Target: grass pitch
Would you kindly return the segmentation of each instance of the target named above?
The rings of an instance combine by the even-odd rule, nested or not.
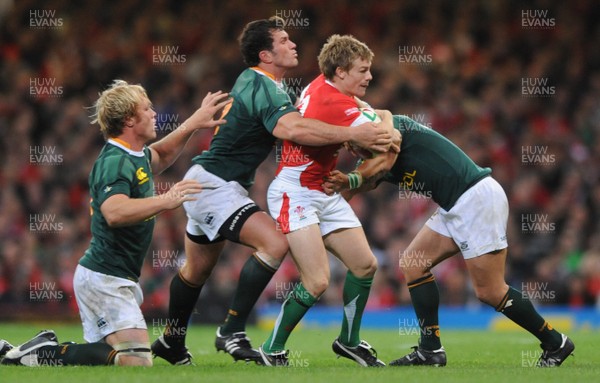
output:
[[[537,340],[524,331],[487,332],[479,331],[442,331],[442,339],[448,355],[448,366],[441,368],[423,367],[366,369],[345,358],[337,359],[331,350],[331,344],[338,333],[338,329],[326,328],[297,329],[289,340],[291,368],[269,368],[240,362],[234,363],[230,356],[215,352],[214,343],[215,326],[192,326],[188,333],[188,346],[194,357],[195,366],[175,367],[160,359],[156,359],[153,368],[87,367],[45,367],[33,368],[10,366],[0,366],[0,382],[39,382],[46,383],[59,382],[106,383],[111,382],[146,383],[185,382],[302,383],[325,382],[392,382],[396,383],[413,382],[512,382],[598,382],[600,378],[600,352],[596,345],[600,343],[600,333],[596,331],[582,331],[568,333],[576,344],[575,357],[571,356],[561,367],[550,369],[535,368],[535,363],[541,352]],[[379,358],[387,363],[408,353],[417,340],[414,334],[408,335],[392,331],[363,330],[361,334],[378,352]],[[16,345],[29,339],[41,329],[50,328],[55,329],[60,341],[70,341],[83,342],[80,325],[51,324],[43,323],[28,324],[1,323],[0,336]],[[248,334],[256,348],[268,335],[268,331],[249,327]],[[150,336],[153,341],[157,336],[150,327]]]

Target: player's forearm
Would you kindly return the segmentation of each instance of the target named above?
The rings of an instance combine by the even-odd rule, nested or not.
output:
[[[398,154],[392,151],[380,154],[373,158],[365,161],[356,169],[362,176],[365,183],[377,181],[383,177],[392,167],[397,158]]]
[[[303,118],[298,112],[292,112],[281,117],[272,133],[278,138],[295,142],[299,144],[311,146],[321,146],[331,144],[340,144],[344,142],[351,142],[359,146],[375,152],[384,152],[388,150],[392,140],[392,135],[384,128],[372,123],[365,123],[354,127],[338,126],[328,124],[321,121],[309,118]]]
[[[110,198],[102,204],[101,208],[102,214],[110,227],[120,227],[134,225],[140,223],[153,217],[169,207],[166,200],[160,196],[144,198],[130,198],[124,195],[117,195]]]
[[[172,165],[179,156],[185,147],[185,146],[195,131],[195,129],[191,128],[188,120],[187,120],[175,130],[160,140],[150,145],[150,148],[155,150],[158,155],[157,161],[153,161],[153,174],[159,174]]]
[[[339,144],[351,140],[352,137],[350,129],[346,127],[331,125],[315,119],[303,118],[298,114],[290,113],[279,119],[278,123],[273,132],[276,137],[282,139],[292,141],[301,145],[320,146],[331,144]]]

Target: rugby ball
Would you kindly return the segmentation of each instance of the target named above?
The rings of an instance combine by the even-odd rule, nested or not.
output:
[[[376,123],[378,123],[382,121],[376,112],[370,107],[363,107],[359,109],[361,115],[370,121]],[[352,151],[362,159],[369,159],[375,156],[376,153],[374,153],[367,149],[357,146],[353,144],[349,144]]]
[[[360,113],[366,118],[371,121],[375,123],[381,122],[381,119],[376,112],[372,108],[368,107],[362,107],[364,108],[359,108]]]

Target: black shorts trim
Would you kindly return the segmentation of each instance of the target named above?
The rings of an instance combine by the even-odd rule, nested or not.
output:
[[[203,245],[211,244],[221,242],[227,239],[222,236],[218,236],[218,237],[211,241],[205,234],[199,235],[194,235],[186,231],[186,235],[192,242]]]
[[[239,209],[230,216],[223,224],[219,229],[219,234],[223,237],[233,242],[240,243],[240,235],[241,229],[249,217],[255,213],[263,210],[254,203],[249,203]]]

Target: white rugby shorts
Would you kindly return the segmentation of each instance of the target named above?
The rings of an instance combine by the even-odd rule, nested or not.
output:
[[[139,284],[130,280],[93,271],[80,265],[77,265],[73,281],[76,300],[78,305],[83,328],[85,342],[98,342],[116,331],[128,329],[148,329],[140,308],[143,301],[143,293]]]
[[[277,221],[278,226],[284,234],[295,231],[314,224],[319,224],[322,237],[338,229],[360,227],[361,223],[348,203],[339,193],[329,196],[323,192],[287,182],[275,177],[269,187],[267,197],[268,205],[271,216]]]
[[[439,208],[429,219],[425,224],[432,230],[447,237],[451,237],[457,245],[462,253],[464,259],[469,259],[508,247],[506,231],[509,210],[507,197],[501,185],[491,177],[486,177],[464,192],[449,211]]]
[[[196,180],[205,187],[199,194],[195,195],[196,201],[189,201],[182,203],[188,219],[186,230],[189,233],[196,236],[206,235],[211,241],[215,239],[219,236],[218,231],[225,221],[241,208],[249,204],[254,204],[253,200],[249,198],[247,190],[235,181],[228,182],[217,176],[207,171],[200,165],[195,164],[191,167],[183,178]]]

